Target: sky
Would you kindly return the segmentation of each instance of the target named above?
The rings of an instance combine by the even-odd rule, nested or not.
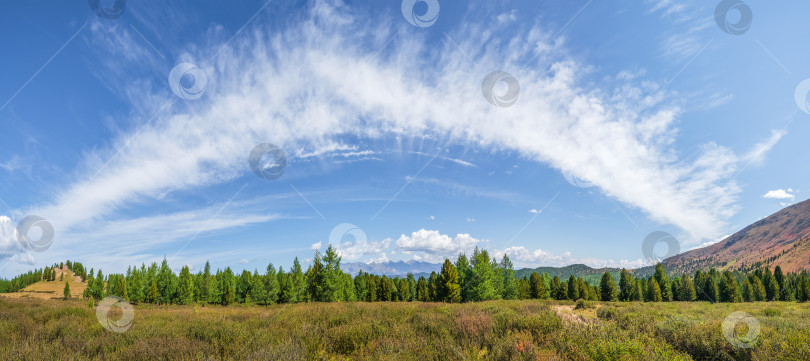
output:
[[[810,47],[806,46],[808,2],[720,1],[528,1],[468,2],[440,0],[331,1],[121,1],[58,2],[4,1],[0,26],[0,278],[70,259],[110,273],[166,258],[173,267],[189,265],[195,273],[209,260],[214,268],[263,269],[271,262],[288,270],[295,256],[306,263],[332,243],[346,262],[441,261],[480,247],[498,258],[507,253],[517,267],[562,266],[579,262],[595,267],[643,267],[656,258],[711,244],[763,217],[806,198],[810,169],[802,159],[810,126]]]

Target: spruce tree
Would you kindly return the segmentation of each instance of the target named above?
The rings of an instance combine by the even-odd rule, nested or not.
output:
[[[461,301],[461,290],[459,282],[459,276],[456,267],[447,259],[445,259],[441,272],[439,283],[439,296],[444,302],[453,303],[457,303]]]
[[[635,283],[632,276],[626,269],[622,268],[620,275],[619,289],[620,289],[618,297],[619,301],[630,301],[631,299],[632,287]]]
[[[696,291],[694,283],[689,275],[685,274],[682,279],[681,283],[681,287],[679,291],[680,294],[679,299],[683,301],[687,301],[691,302],[696,300]]]
[[[184,266],[181,270],[180,275],[178,281],[177,292],[177,303],[181,305],[185,305],[192,304],[194,299],[194,285],[191,273],[188,266]]]
[[[474,251],[472,261],[473,261],[472,268],[473,277],[472,278],[472,299],[478,301],[498,299],[500,295],[497,293],[495,280],[496,274],[487,251],[476,248]]]
[[[537,272],[533,272],[529,277],[530,297],[534,299],[542,299],[546,298],[546,290],[545,283],[542,278]],[[560,281],[557,279],[558,283]]]
[[[164,258],[156,276],[157,285],[159,297],[158,302],[162,304],[167,304],[171,303],[174,297],[176,286],[176,277],[170,268],[166,259]]]
[[[600,281],[600,295],[602,301],[615,301],[618,293],[615,282],[609,272],[604,272]]]
[[[663,301],[672,301],[672,296],[670,282],[665,269],[661,263],[657,263],[655,267],[654,277],[661,291],[661,296]]]
[[[569,300],[575,300],[579,298],[579,290],[578,285],[576,279],[573,274],[569,278],[567,285],[567,296]]]
[[[254,288],[257,282],[264,283],[264,287],[266,292],[266,298],[265,302],[269,304],[275,303],[278,299],[279,294],[280,290],[279,278],[279,274],[283,273],[283,269],[279,267],[279,273],[277,274],[275,269],[271,262],[267,267],[265,276],[261,278],[254,277]]]
[[[63,292],[64,299],[66,300],[71,298],[70,291],[69,281],[65,281],[65,286]]]
[[[439,279],[437,275],[434,270],[431,274],[428,280],[428,299],[433,302],[440,301]],[[385,279],[385,276],[382,277]]]
[[[515,273],[512,262],[505,253],[500,263],[500,267],[503,279],[502,284],[502,299],[519,299],[519,286],[517,278],[515,277]]]
[[[290,302],[301,302],[306,301],[306,280],[303,274],[299,261],[297,256],[294,260],[293,265],[289,273],[290,278],[291,286],[293,290],[294,297],[292,297]]]
[[[148,297],[148,301],[151,303],[157,303],[159,299],[159,295],[156,282],[154,279],[151,283],[150,289]]]
[[[266,288],[266,279],[264,278],[269,278],[268,275],[263,276],[258,273],[258,270],[254,270],[254,272],[252,275],[252,286],[250,292],[250,300],[255,303],[259,305],[268,305],[272,302],[270,302]],[[275,276],[272,277],[275,279]]]
[[[648,301],[653,302],[659,302],[663,301],[663,296],[662,298],[661,290],[655,278],[650,278],[648,285]]]
[[[429,293],[427,281],[424,277],[420,276],[417,282],[416,296],[418,301],[425,302],[429,301]]]

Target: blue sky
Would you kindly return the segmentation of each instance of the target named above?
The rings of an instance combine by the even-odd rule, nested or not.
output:
[[[729,32],[714,18],[721,2],[635,1],[514,1],[482,2],[385,0],[381,1],[238,2],[176,1],[156,5],[127,1],[121,14],[107,9],[94,13],[91,2],[6,1],[0,14],[0,201],[0,277],[71,258],[113,273],[167,257],[174,266],[188,264],[198,271],[207,259],[216,267],[262,269],[270,262],[288,268],[293,258],[310,259],[314,250],[339,241],[344,262],[415,260],[437,262],[478,246],[511,257],[518,266],[582,264],[627,267],[645,266],[641,246],[646,234],[661,230],[677,238],[683,251],[713,242],[785,206],[805,199],[810,170],[802,161],[810,123],[802,81],[810,77],[810,52],[803,35],[810,32],[807,2],[727,1]],[[258,144],[273,144],[287,156],[284,173],[276,179],[261,178],[250,169],[249,155]],[[55,236],[46,251],[26,250],[16,227],[28,215],[41,216],[53,227]],[[495,71],[499,80],[515,80],[520,90],[504,82],[484,82]],[[739,9],[751,11],[753,21],[741,25]],[[38,239],[36,226],[27,239]]]

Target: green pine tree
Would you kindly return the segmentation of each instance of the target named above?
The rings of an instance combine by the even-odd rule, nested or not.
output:
[[[618,293],[615,282],[609,272],[604,272],[600,281],[600,295],[602,301],[615,301]]]
[[[184,266],[181,270],[178,280],[177,291],[176,289],[177,297],[177,303],[181,305],[186,305],[194,303],[194,284],[193,279],[188,266]]]
[[[461,301],[461,290],[459,282],[459,275],[455,266],[447,258],[442,267],[439,283],[439,296],[444,302],[453,303],[457,303]]]
[[[576,300],[580,298],[579,292],[579,288],[575,277],[571,274],[567,283],[567,296],[569,300]]]

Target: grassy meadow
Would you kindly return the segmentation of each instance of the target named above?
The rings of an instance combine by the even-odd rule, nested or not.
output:
[[[363,303],[303,303],[290,305],[252,306],[170,306],[136,305],[134,321],[127,331],[118,333],[105,330],[85,301],[0,297],[0,355],[9,360],[327,360],[734,360],[810,360],[810,304],[773,302],[730,304],[690,303],[590,302],[575,307],[573,302],[544,300],[495,301],[461,304],[402,302]],[[724,338],[720,327],[725,317],[736,311],[746,312],[757,320],[761,329],[754,348],[736,348]],[[116,318],[120,309],[113,308],[109,317]],[[745,334],[745,323],[738,325],[739,334]]]

